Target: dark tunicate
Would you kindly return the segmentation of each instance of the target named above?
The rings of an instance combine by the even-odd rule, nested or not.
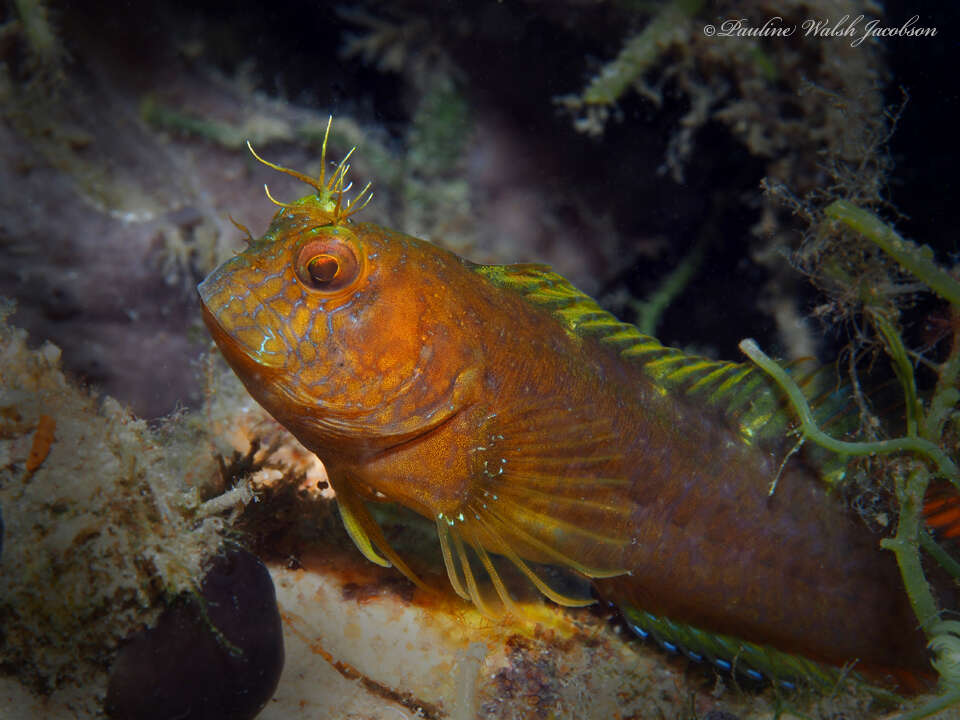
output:
[[[200,599],[185,595],[164,611],[155,627],[134,634],[118,653],[110,674],[106,706],[109,717],[125,720],[223,720],[247,720],[255,717],[275,692],[284,661],[282,629],[274,588],[268,572],[256,557],[244,550],[232,549],[218,557],[204,579]]]

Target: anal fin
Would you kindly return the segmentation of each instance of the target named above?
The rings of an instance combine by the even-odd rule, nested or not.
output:
[[[828,693],[847,679],[862,683],[862,679],[848,670],[826,666],[804,657],[783,652],[768,646],[744,641],[731,636],[713,633],[640,610],[630,605],[622,605],[619,610],[635,634],[644,639],[652,639],[669,652],[682,653],[695,662],[709,663],[721,671],[740,675],[753,681],[767,680],[783,690],[793,690],[801,686],[811,686]]]

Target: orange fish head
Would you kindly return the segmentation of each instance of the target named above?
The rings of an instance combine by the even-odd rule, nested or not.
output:
[[[340,454],[350,447],[369,453],[402,442],[444,422],[464,403],[477,352],[453,330],[463,326],[464,312],[459,293],[474,274],[465,261],[426,242],[366,224],[332,221],[311,196],[286,206],[275,217],[266,235],[220,266],[198,286],[205,321],[220,350],[254,398],[313,451],[334,446]]]

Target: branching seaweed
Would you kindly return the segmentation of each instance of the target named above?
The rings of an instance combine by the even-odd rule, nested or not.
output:
[[[960,570],[960,564],[935,542],[923,525],[923,504],[929,484],[936,477],[947,481],[960,491],[960,470],[945,448],[944,431],[960,397],[956,386],[960,361],[960,337],[955,336],[949,357],[935,368],[939,381],[926,407],[918,395],[911,357],[895,324],[885,311],[867,304],[863,313],[877,335],[892,364],[904,396],[907,429],[902,437],[872,441],[849,442],[833,438],[817,426],[802,392],[781,366],[767,356],[751,338],[742,341],[739,348],[783,389],[800,421],[802,438],[839,454],[850,456],[903,455],[884,467],[894,483],[900,518],[895,535],[880,542],[882,547],[895,553],[910,603],[936,657],[933,664],[941,676],[942,694],[900,718],[907,720],[919,719],[960,702],[960,622],[941,620],[941,611],[922,569],[921,548],[955,578]],[[904,239],[876,215],[840,199],[825,208],[825,215],[875,244],[932,291],[952,304],[955,313],[960,307],[960,283],[951,274],[936,264],[930,251]]]
[[[585,113],[574,122],[577,129],[592,135],[600,135],[611,108],[629,88],[642,80],[643,76],[663,56],[665,49],[674,43],[677,27],[681,27],[703,7],[703,0],[673,0],[664,5],[640,33],[628,39],[615,59],[608,63],[590,82],[580,95],[570,95],[557,98],[557,102],[572,111]]]
[[[933,461],[942,475],[960,488],[960,476],[956,465],[937,445],[922,438],[908,436],[886,440],[853,442],[839,440],[828,435],[816,425],[810,408],[797,385],[781,367],[761,350],[753,339],[744,339],[739,345],[740,350],[776,381],[788,396],[801,421],[802,431],[806,438],[819,445],[839,454],[846,455],[867,455],[911,452],[924,456]]]
[[[946,271],[938,266],[934,261],[929,247],[921,247],[903,238],[873,213],[844,200],[836,200],[825,209],[826,217],[840,222],[871,241],[892,257],[905,269],[922,281],[935,293],[956,306],[960,306],[960,283]]]

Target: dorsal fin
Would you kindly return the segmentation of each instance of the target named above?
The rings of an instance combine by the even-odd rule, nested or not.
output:
[[[745,443],[751,445],[766,441],[780,443],[797,422],[782,391],[760,370],[751,364],[718,361],[686,353],[678,349],[664,346],[654,337],[641,333],[635,326],[619,320],[545,264],[517,264],[501,266],[477,266],[475,270],[498,287],[518,293],[535,305],[548,309],[568,332],[581,338],[594,338],[616,350],[621,357],[637,365],[656,386],[675,396],[686,396],[714,408],[731,422]],[[807,396],[819,424],[836,423],[848,415],[830,382],[832,373],[819,366],[815,361],[800,361],[789,367],[792,376]],[[845,458],[817,458],[825,479],[832,483],[842,477],[846,466]]]

